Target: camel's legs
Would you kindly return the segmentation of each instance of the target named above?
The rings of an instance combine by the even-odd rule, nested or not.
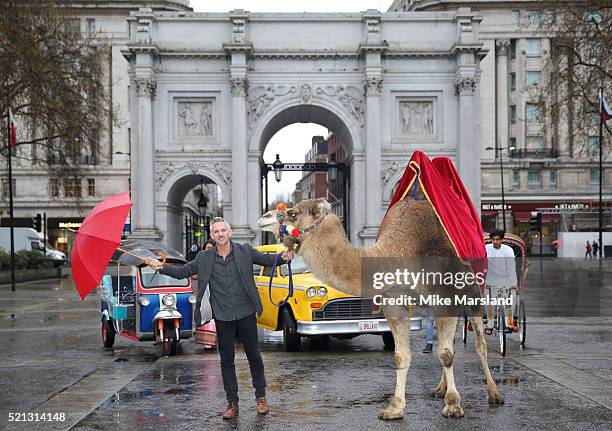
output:
[[[387,318],[395,343],[396,386],[394,396],[388,406],[379,413],[379,418],[388,420],[391,419],[401,419],[404,415],[404,409],[406,404],[405,395],[407,375],[411,360],[409,337],[410,333],[410,318],[408,316],[397,318]]]
[[[492,378],[488,364],[487,353],[487,344],[485,339],[483,330],[484,326],[482,317],[477,316],[469,317],[475,332],[475,345],[482,364],[486,379],[487,389],[489,396],[489,404],[503,404],[503,398],[497,388],[495,383]]]
[[[438,384],[433,390],[431,394],[432,397],[437,397],[442,398],[445,396],[447,388],[446,382],[445,375],[444,371],[442,370],[440,381]]]
[[[460,397],[455,386],[453,370],[454,350],[453,343],[455,335],[457,322],[457,317],[437,317],[438,337],[438,356],[443,366],[443,372],[447,388],[444,398],[445,406],[443,410],[443,415],[449,417],[462,417],[464,413],[460,405]]]

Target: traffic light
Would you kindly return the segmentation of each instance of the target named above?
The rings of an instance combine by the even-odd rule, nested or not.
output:
[[[530,219],[530,230],[533,231],[539,231],[541,230],[542,220],[542,216],[541,212],[531,212],[532,215]]]
[[[39,213],[37,213],[36,217],[33,217],[32,219],[34,230],[35,228],[37,232],[42,232],[42,215]]]

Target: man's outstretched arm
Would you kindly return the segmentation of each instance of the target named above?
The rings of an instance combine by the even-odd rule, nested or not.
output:
[[[198,274],[198,268],[197,263],[199,252],[195,259],[183,265],[174,265],[162,264],[158,259],[149,258],[145,259],[145,263],[151,268],[155,270],[159,270],[160,273],[171,277],[177,279],[182,279],[190,277],[194,275]]]

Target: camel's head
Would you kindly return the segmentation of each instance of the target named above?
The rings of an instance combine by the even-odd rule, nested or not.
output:
[[[260,229],[265,232],[272,232],[276,239],[278,239],[279,233],[280,224],[277,215],[279,211],[275,209],[267,212],[258,220],[257,224]]]
[[[331,211],[331,205],[325,198],[318,198],[316,199],[310,199],[304,200],[292,208],[287,209],[286,221],[287,221],[294,225],[298,230],[303,230],[321,220],[323,216]]]

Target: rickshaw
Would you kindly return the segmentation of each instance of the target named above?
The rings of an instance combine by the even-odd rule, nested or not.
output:
[[[494,305],[494,325],[493,330],[499,338],[501,355],[505,357],[506,351],[506,334],[519,333],[520,348],[524,348],[526,339],[526,317],[524,301],[520,298],[520,293],[524,291],[527,271],[527,249],[525,243],[521,237],[513,234],[505,233],[502,243],[510,247],[514,251],[516,268],[517,282],[516,289],[512,288],[503,288],[498,290],[498,297],[506,298],[513,295],[515,300],[512,307]],[[467,316],[463,315],[463,342],[466,343],[467,339],[467,333],[473,330]],[[488,233],[485,233],[484,244],[490,244],[491,240]]]
[[[102,339],[104,347],[112,347],[117,334],[136,341],[159,341],[164,356],[171,356],[175,354],[180,340],[190,338],[192,334],[193,316],[192,311],[196,298],[192,291],[191,279],[178,280],[153,270],[128,252],[145,257],[158,258],[162,257],[169,263],[183,264],[187,262],[182,254],[171,248],[152,241],[122,240],[121,249],[115,252],[100,284],[101,303],[100,307],[102,326]]]

